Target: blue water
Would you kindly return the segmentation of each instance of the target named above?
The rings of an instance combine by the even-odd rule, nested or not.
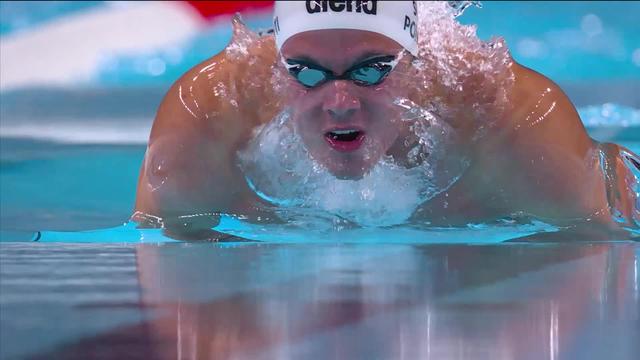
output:
[[[0,3],[0,35],[5,35],[18,33],[48,22],[65,15],[74,14],[90,9],[98,8],[105,5],[105,1],[53,1],[41,2],[34,6],[33,2],[23,1],[14,1],[10,2],[4,1]]]

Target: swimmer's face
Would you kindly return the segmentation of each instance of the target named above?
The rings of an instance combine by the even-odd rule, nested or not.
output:
[[[358,179],[371,169],[391,148],[404,130],[404,125],[400,118],[400,108],[393,104],[394,99],[407,96],[407,87],[402,85],[406,79],[409,55],[396,57],[404,51],[400,44],[382,35],[362,30],[320,30],[301,33],[287,40],[282,49],[282,57],[290,63],[301,63],[323,69],[335,76],[341,76],[360,65],[374,62],[378,69],[384,69],[390,58],[395,57],[400,60],[382,81],[368,87],[350,80],[330,80],[313,87],[303,85],[293,76],[287,76],[287,104],[291,107],[295,126],[312,157],[321,163],[336,177],[346,179]],[[366,77],[372,69],[364,68],[357,76]],[[308,78],[300,80],[314,80],[313,74]]]

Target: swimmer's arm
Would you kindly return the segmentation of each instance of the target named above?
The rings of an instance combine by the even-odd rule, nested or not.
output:
[[[160,218],[166,227],[178,238],[200,237],[218,223],[218,218],[215,213],[232,211],[242,197],[242,179],[234,165],[233,159],[239,128],[237,114],[230,110],[226,99],[221,99],[210,91],[209,83],[223,84],[229,80],[224,78],[225,63],[217,56],[187,73],[173,85],[161,103],[153,125],[149,143],[140,174],[135,208],[137,217]],[[208,66],[211,71],[202,75],[202,70]]]
[[[247,186],[244,178],[236,164],[236,153],[249,139],[253,130],[263,122],[272,118],[276,110],[269,100],[274,98],[269,87],[254,85],[255,79],[270,79],[272,75],[272,65],[275,61],[275,46],[273,37],[256,38],[247,53],[239,52],[235,43],[245,41],[250,35],[237,17],[233,21],[234,32],[232,40],[224,51],[195,67],[181,77],[172,87],[162,102],[152,128],[149,144],[140,176],[135,211],[164,219],[166,227],[168,220],[187,215],[205,214],[201,217],[189,217],[192,222],[186,230],[184,217],[173,227],[183,234],[197,234],[202,231],[206,232],[219,221],[213,212],[249,214],[250,206],[255,200],[255,195]]]
[[[608,227],[615,227],[609,213],[605,187],[605,179],[600,167],[598,143],[589,137],[573,104],[560,88],[543,75],[514,63],[515,86],[510,101],[516,104],[503,125],[504,130],[501,135],[487,144],[485,159],[488,167],[493,168],[514,212],[523,212],[558,223],[578,221],[582,220]]]

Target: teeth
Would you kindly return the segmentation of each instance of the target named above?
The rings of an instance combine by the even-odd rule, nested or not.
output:
[[[357,130],[335,130],[330,132],[337,135],[342,135],[351,134],[357,132]]]

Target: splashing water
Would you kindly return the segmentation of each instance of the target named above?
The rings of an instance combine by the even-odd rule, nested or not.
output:
[[[480,1],[447,1],[447,2],[449,6],[453,11],[453,16],[457,18],[458,17],[463,14],[465,10],[469,7],[474,6],[482,9],[482,5]]]
[[[398,160],[386,155],[360,180],[344,180],[336,178],[321,164],[312,157],[292,124],[290,111],[285,111],[263,128],[245,150],[239,153],[240,163],[250,187],[266,201],[288,210],[287,216],[300,215],[295,209],[321,211],[364,227],[395,225],[405,223],[420,205],[446,189],[455,182],[467,165],[462,159],[456,158],[454,162],[458,166],[450,166],[440,171],[441,164],[445,161],[445,155],[448,144],[452,144],[450,127],[419,109],[406,98],[395,101],[407,109],[410,116],[402,120],[413,122],[414,133],[418,138],[417,145],[408,152],[407,167],[399,165]],[[431,154],[418,159],[420,154]]]
[[[421,2],[417,2],[418,16],[418,35],[419,55],[414,64],[417,69],[416,81],[418,85],[414,97],[419,105],[429,108],[455,127],[467,128],[468,133],[464,136],[476,140],[481,138],[489,127],[509,109],[509,103],[507,97],[514,82],[514,76],[511,70],[512,60],[504,41],[497,37],[485,43],[476,36],[476,26],[460,24],[456,19],[467,7],[480,4],[471,1],[447,2]]]

